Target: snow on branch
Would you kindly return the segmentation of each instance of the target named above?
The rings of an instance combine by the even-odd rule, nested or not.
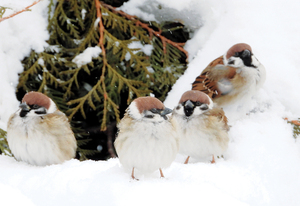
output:
[[[161,34],[163,32],[161,31],[156,31],[153,29],[147,24],[142,22],[134,16],[128,14],[120,10],[118,10],[114,7],[105,3],[101,2],[101,5],[105,7],[113,12],[121,15],[127,18],[127,19],[135,21],[135,24],[147,30],[151,39],[153,35],[161,39],[161,40],[163,44],[163,50],[165,55],[166,53],[166,43],[173,45],[175,47],[186,55],[186,59],[188,59],[188,52],[182,47],[186,44],[184,43],[180,43],[174,42],[168,39]],[[97,1],[99,0],[94,0]]]
[[[34,6],[35,5],[41,1],[42,0],[39,0],[32,3],[32,4],[19,11],[16,12],[6,17],[0,18],[0,22],[4,21],[5,20],[13,17],[25,11],[28,11],[30,7]]]

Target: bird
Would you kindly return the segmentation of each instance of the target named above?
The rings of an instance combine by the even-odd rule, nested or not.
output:
[[[247,101],[250,98],[256,93],[259,88],[261,88],[266,78],[266,73],[265,68],[254,55],[251,46],[245,43],[239,43],[234,45],[223,55],[212,61],[195,80],[192,84],[192,90],[197,90],[206,93],[213,101],[215,103],[222,107],[232,106],[234,104],[243,100]]]
[[[56,164],[60,164],[75,157],[77,146],[76,140],[70,126],[68,119],[64,113],[59,110],[53,100],[43,93],[31,91],[25,94],[17,111],[11,115],[7,124],[7,139],[9,147],[16,160],[25,162],[32,165],[41,166]]]
[[[187,156],[187,157],[184,163],[187,164],[190,157],[197,159],[209,157],[212,157],[211,163],[215,163],[215,156],[221,156],[227,149],[229,141],[228,130],[229,132],[228,120],[222,108],[214,105],[210,97],[206,94],[200,91],[194,90],[189,90],[182,94],[181,98],[177,106],[173,110],[172,115],[170,119],[173,123],[176,129],[178,135],[180,148],[179,153]]]
[[[177,135],[175,130],[167,115],[171,113],[171,109],[165,107],[163,103],[159,99],[149,96],[144,97],[139,97],[132,101],[126,110],[124,117],[121,120],[118,125],[118,133],[114,145],[120,162],[124,168],[130,171],[131,169],[131,179],[139,180],[135,176],[135,169],[144,174],[151,173],[157,170],[160,172],[160,177],[165,177],[161,169],[169,167],[174,160],[178,152],[179,146]]]

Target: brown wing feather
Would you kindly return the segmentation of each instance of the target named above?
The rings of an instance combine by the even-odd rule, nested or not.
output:
[[[236,72],[236,68],[227,66],[224,66],[223,57],[224,56],[220,56],[220,57],[211,62],[195,80],[192,85],[192,90],[196,90],[201,91],[207,94],[207,95],[213,99],[218,97],[222,95],[222,92],[219,90],[217,82],[224,78],[225,78],[229,80],[233,78],[235,76]]]
[[[218,107],[214,107],[213,109],[209,111],[209,114],[218,118],[220,122],[223,122],[224,129],[228,131],[229,131],[228,118],[226,117],[224,112],[222,108]]]

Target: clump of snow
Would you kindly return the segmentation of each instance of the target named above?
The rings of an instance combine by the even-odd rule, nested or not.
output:
[[[75,57],[73,58],[72,62],[76,63],[78,67],[80,67],[89,63],[92,61],[92,58],[95,58],[99,56],[101,52],[102,51],[100,47],[96,46],[94,47],[89,47],[87,48],[81,53]]]
[[[6,130],[6,124],[10,115],[18,109],[18,102],[15,95],[16,87],[18,83],[18,73],[23,72],[23,68],[21,61],[24,57],[29,55],[31,50],[35,50],[37,52],[42,52],[47,45],[46,41],[49,37],[47,30],[47,17],[43,14],[47,13],[47,6],[49,2],[48,0],[44,0],[34,6],[28,11],[19,14],[9,19],[5,20],[0,23],[0,88],[2,88],[2,92],[0,92],[0,127]],[[24,0],[20,1],[14,0],[1,0],[1,6],[13,8],[11,10],[7,9],[3,17],[5,17],[30,5],[35,1],[31,0]]]
[[[195,29],[191,39],[185,46],[190,55],[188,68],[184,75],[175,83],[164,104],[171,109],[177,104],[183,92],[191,89],[191,83],[212,60],[224,54],[228,48],[237,43],[242,42],[250,44],[255,55],[266,68],[267,78],[263,86],[244,108],[245,112],[239,112],[235,109],[226,108],[225,112],[230,115],[229,121],[231,128],[229,133],[230,141],[229,147],[223,158],[216,159],[217,164],[210,164],[208,159],[197,163],[193,158],[188,166],[183,164],[185,157],[179,155],[170,168],[164,170],[165,179],[159,178],[159,171],[147,176],[142,176],[139,181],[133,181],[116,159],[105,161],[84,161],[72,160],[60,165],[41,167],[32,166],[22,162],[18,162],[11,157],[0,155],[1,172],[0,179],[0,192],[5,196],[0,200],[5,204],[12,204],[19,201],[27,205],[78,205],[99,203],[105,205],[212,205],[299,205],[300,199],[298,192],[300,188],[300,142],[293,138],[291,125],[284,121],[284,117],[295,118],[300,117],[299,96],[300,81],[299,58],[300,48],[299,1],[259,1],[211,0],[213,1],[195,0],[180,1],[176,0],[156,0],[163,8],[167,7],[165,16],[173,16],[167,12],[175,11],[178,17],[192,14],[191,22],[200,19],[201,23],[199,29]],[[44,0],[32,8],[32,10],[0,23],[0,85],[2,89],[0,93],[0,127],[5,129],[9,115],[18,108],[15,92],[18,81],[18,75],[23,69],[20,61],[33,49],[41,52],[46,45],[48,34],[46,30],[47,22],[45,14],[48,1]],[[146,12],[147,8],[143,3],[154,5],[153,1],[139,0],[131,0],[124,5],[131,15],[140,15],[154,20],[160,12],[154,15]],[[14,1],[2,0],[4,7],[12,2],[22,8],[31,4],[33,0]],[[92,55],[88,55],[90,60]]]
[[[135,51],[133,51],[134,54],[140,51],[141,51],[147,55],[150,56],[152,52],[153,48],[153,46],[149,44],[147,44],[143,45],[140,41],[134,41],[128,45],[128,48],[133,49],[138,49]],[[125,60],[127,61],[130,60],[131,56],[131,55],[128,51],[125,56]]]
[[[158,22],[168,21],[181,22],[191,33],[191,37],[198,35],[194,40],[193,46],[188,49],[190,56],[194,56],[196,51],[200,48],[194,45],[196,44],[201,47],[202,43],[210,36],[208,35],[202,35],[197,32],[200,27],[208,34],[213,30],[224,12],[224,1],[214,0],[207,1],[203,0],[194,0],[178,1],[174,2],[173,0],[155,0],[151,1],[145,0],[132,0],[125,3],[120,9],[132,15],[135,15],[145,20],[152,21],[160,21]]]

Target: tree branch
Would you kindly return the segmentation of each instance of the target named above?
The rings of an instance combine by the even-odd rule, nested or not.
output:
[[[291,123],[295,125],[296,125],[300,126],[300,122],[297,120],[289,120],[288,118],[284,118],[284,120],[286,120]]]
[[[19,11],[16,12],[6,17],[0,18],[0,22],[1,22],[7,19],[12,18],[12,17],[17,15],[25,11],[28,11],[30,7],[31,7],[40,2],[42,0],[39,0],[32,3],[32,4]]]
[[[186,55],[186,61],[188,58],[188,52],[182,47],[186,44],[184,43],[177,43],[172,41],[161,35],[161,31],[156,31],[150,27],[149,26],[148,24],[144,23],[143,23],[136,17],[128,14],[120,10],[118,10],[114,7],[105,3],[101,2],[101,5],[105,7],[113,12],[121,15],[125,17],[130,20],[136,21],[136,25],[137,25],[147,30],[151,39],[152,35],[156,36],[156,37],[160,38],[163,44],[163,50],[165,54],[166,52],[166,43],[173,45],[175,47]],[[98,0],[94,0],[96,1]]]

